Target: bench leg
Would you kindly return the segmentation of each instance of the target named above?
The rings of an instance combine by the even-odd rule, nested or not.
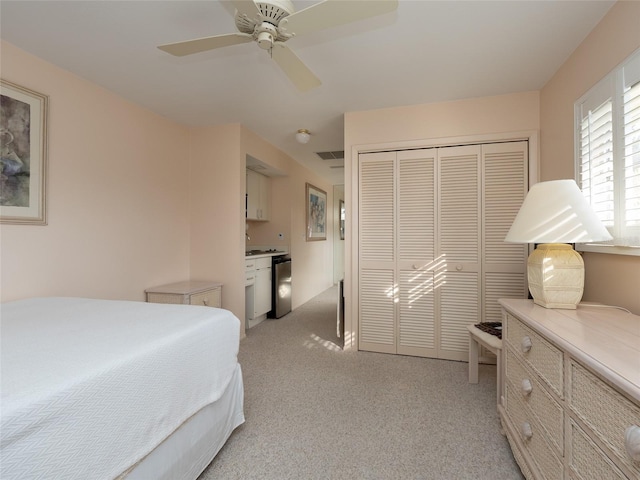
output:
[[[474,384],[478,383],[478,372],[479,350],[479,346],[473,335],[469,334],[469,382]]]
[[[497,358],[497,405],[500,406],[502,401],[502,397],[503,375],[502,354],[502,350],[498,349],[495,353]]]

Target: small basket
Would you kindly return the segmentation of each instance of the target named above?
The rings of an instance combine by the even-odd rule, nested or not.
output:
[[[473,325],[482,331],[495,336],[502,340],[502,322],[484,322]]]

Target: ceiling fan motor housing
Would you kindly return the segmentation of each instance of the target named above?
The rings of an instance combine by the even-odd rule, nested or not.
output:
[[[235,22],[237,28],[240,32],[253,35],[260,47],[264,49],[270,49],[274,41],[284,42],[289,39],[290,35],[281,34],[277,28],[281,20],[286,17],[295,12],[295,8],[290,0],[268,0],[270,1],[254,2],[260,13],[256,18],[251,18],[236,11]]]

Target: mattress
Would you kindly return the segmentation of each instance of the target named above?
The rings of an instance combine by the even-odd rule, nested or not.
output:
[[[240,321],[227,310],[206,307],[73,298],[35,298],[2,304],[0,319],[0,388],[1,392],[0,455],[0,477],[7,479],[49,478],[68,479],[116,478],[136,465],[192,416],[221,397],[237,371]]]

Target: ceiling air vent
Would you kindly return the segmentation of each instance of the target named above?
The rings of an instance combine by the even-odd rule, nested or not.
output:
[[[328,151],[326,152],[316,152],[317,155],[323,160],[343,160],[344,158],[344,151]]]

